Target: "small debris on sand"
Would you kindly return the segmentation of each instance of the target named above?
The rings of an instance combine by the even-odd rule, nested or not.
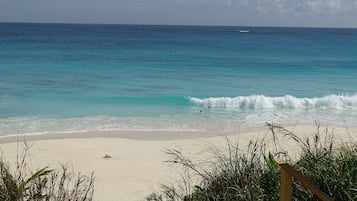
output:
[[[107,154],[106,154],[101,158],[108,159],[109,159],[113,157]]]

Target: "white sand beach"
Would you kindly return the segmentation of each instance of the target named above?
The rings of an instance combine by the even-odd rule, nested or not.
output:
[[[74,171],[89,174],[94,171],[96,180],[95,185],[95,200],[123,200],[127,201],[134,200],[143,200],[152,192],[159,191],[161,183],[168,184],[173,183],[180,177],[180,173],[171,164],[164,162],[168,159],[168,155],[164,153],[166,149],[179,149],[189,156],[196,158],[204,155],[208,145],[212,145],[223,148],[226,146],[227,140],[239,143],[243,150],[251,140],[261,139],[262,137],[266,136],[265,142],[271,145],[271,135],[265,135],[269,132],[267,128],[260,128],[259,130],[232,134],[226,134],[229,136],[215,136],[211,133],[190,134],[188,133],[150,132],[122,133],[117,138],[115,132],[107,133],[49,134],[37,136],[30,136],[26,137],[27,141],[31,146],[30,151],[30,160],[31,168],[35,169],[47,166],[52,169],[60,168],[60,164],[68,164]],[[0,147],[6,161],[11,165],[16,159],[17,153],[22,151],[24,137],[4,137],[0,139]],[[313,126],[290,126],[288,129],[301,136],[309,135],[317,129]],[[337,139],[348,140],[350,139],[349,135],[355,135],[356,130],[348,130],[344,128],[339,128],[334,130]],[[285,139],[281,139],[281,144],[295,154],[298,149],[294,143]],[[112,156],[110,158],[102,158],[106,155]]]

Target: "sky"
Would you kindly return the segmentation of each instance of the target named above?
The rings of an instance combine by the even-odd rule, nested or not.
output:
[[[352,27],[357,28],[357,0],[0,0],[0,22],[37,22],[62,23],[137,24],[158,24],[181,25],[213,25],[236,26],[278,26],[301,27]]]

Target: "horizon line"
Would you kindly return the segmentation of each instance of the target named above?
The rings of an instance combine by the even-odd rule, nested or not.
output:
[[[183,26],[190,27],[246,27],[277,28],[304,28],[331,29],[357,29],[357,27],[346,27],[324,26],[291,26],[269,25],[224,25],[202,24],[155,24],[129,23],[100,23],[78,22],[30,22],[22,21],[12,22],[4,21],[0,21],[0,24],[58,24],[79,25],[114,25],[135,26],[180,26],[185,27]]]

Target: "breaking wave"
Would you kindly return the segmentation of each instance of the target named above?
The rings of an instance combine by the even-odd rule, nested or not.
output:
[[[203,99],[192,97],[190,99],[191,102],[199,106],[218,108],[228,108],[251,109],[282,108],[280,109],[288,108],[292,109],[303,108],[310,109],[308,108],[323,109],[357,109],[357,94],[353,95],[330,95],[322,97],[312,98],[299,98],[292,96],[288,95],[281,97],[272,97],[261,95],[242,96],[234,97],[203,98]]]

